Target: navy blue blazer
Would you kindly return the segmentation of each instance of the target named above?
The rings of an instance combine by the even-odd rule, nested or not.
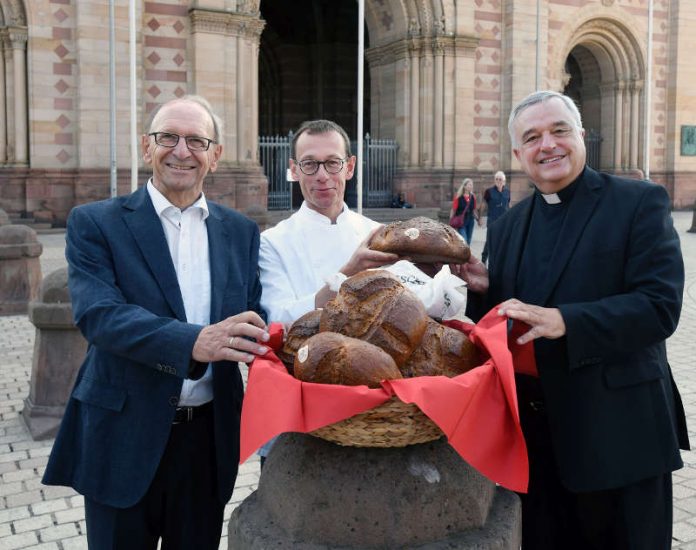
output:
[[[202,326],[187,323],[181,293],[163,229],[145,187],[128,196],[84,205],[73,209],[68,220],[66,254],[69,266],[69,285],[75,322],[90,344],[67,406],[42,482],[51,485],[67,485],[98,502],[115,507],[129,507],[139,501],[149,487],[164,452],[183,382],[188,375],[192,350]],[[259,229],[254,222],[226,207],[208,202],[209,215],[206,221],[210,254],[211,288],[211,324],[247,310],[261,311],[259,304],[261,290],[258,274]],[[243,391],[242,379],[237,363],[221,362],[213,363],[214,420],[219,501],[228,502],[232,492],[239,463],[239,429]]]
[[[667,360],[664,341],[676,330],[681,308],[684,279],[684,268],[678,237],[673,227],[668,194],[661,186],[600,173],[586,167],[580,178],[545,278],[539,281],[534,298],[528,303],[560,309],[566,325],[566,335],[558,340],[536,339],[535,354],[550,424],[554,450],[564,485],[575,492],[606,489],[625,485],[682,467],[679,447],[689,448],[684,413]],[[468,313],[474,320],[500,302],[516,296],[516,279],[527,232],[533,197],[527,197],[488,228],[490,290],[484,298],[469,292]]]

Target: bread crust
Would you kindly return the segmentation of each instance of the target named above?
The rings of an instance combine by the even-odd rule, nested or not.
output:
[[[336,297],[327,303],[322,312],[320,323],[320,332],[331,331],[370,342],[388,353],[398,365],[403,365],[419,344],[425,330],[428,318],[427,313],[420,299],[412,292],[404,287],[395,276],[384,270],[368,270],[359,273],[344,281]]]
[[[277,355],[286,365],[292,368],[297,351],[304,343],[308,338],[318,333],[321,316],[321,310],[317,309],[304,314],[294,321],[288,330],[283,347],[278,351]]]
[[[378,388],[382,380],[403,378],[401,372],[389,355],[373,344],[333,332],[321,332],[306,340],[303,346],[299,349],[294,361],[294,376],[300,380],[307,382],[349,385],[366,385],[371,388]]]
[[[402,257],[407,257],[417,263],[445,263],[462,264],[467,262],[471,254],[470,249],[466,243],[452,227],[425,217],[416,217],[409,220],[392,222],[382,227],[373,237],[369,245],[370,249],[378,251],[397,254]]]
[[[463,332],[446,326],[430,319],[421,343],[401,369],[404,378],[441,375],[449,377],[453,377],[466,372],[480,365],[481,359],[478,349]]]

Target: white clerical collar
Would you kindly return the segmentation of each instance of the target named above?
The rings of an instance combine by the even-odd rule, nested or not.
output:
[[[562,202],[561,199],[557,193],[553,193],[547,194],[539,193],[547,204],[558,204]]]

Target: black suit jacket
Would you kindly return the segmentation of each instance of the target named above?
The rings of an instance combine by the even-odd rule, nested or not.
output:
[[[202,326],[187,323],[179,284],[161,223],[145,187],[128,196],[75,207],[68,220],[66,254],[69,266],[69,286],[76,323],[89,343],[88,353],[79,372],[43,480],[47,484],[69,486],[96,501],[115,507],[128,507],[138,502],[150,485],[165,448],[184,378],[188,377],[192,350]],[[211,324],[247,310],[260,311],[260,285],[258,275],[259,230],[256,224],[233,210],[208,202],[209,214],[207,220],[211,282]],[[221,502],[228,502],[236,479],[239,457],[239,432],[243,385],[237,363],[221,362],[213,364],[214,420],[218,491]]]
[[[528,303],[561,309],[567,334],[558,340],[540,339],[535,341],[535,356],[546,403],[554,448],[563,484],[572,491],[588,491],[618,487],[682,467],[678,447],[689,448],[684,413],[666,358],[665,341],[676,328],[680,313],[684,280],[683,262],[678,238],[672,224],[668,194],[661,186],[595,172],[587,166],[580,178],[548,270]],[[488,229],[490,288],[485,298],[469,293],[468,313],[474,320],[500,302],[515,297],[517,272],[527,233],[533,196],[526,198]]]

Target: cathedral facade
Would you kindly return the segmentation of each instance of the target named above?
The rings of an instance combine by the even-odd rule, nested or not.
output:
[[[675,0],[365,0],[365,128],[372,137],[395,140],[398,145],[394,191],[419,206],[446,206],[462,177],[473,177],[479,190],[492,183],[493,171],[506,171],[516,200],[530,189],[512,153],[506,120],[513,105],[536,88],[566,92],[579,104],[595,168],[638,176],[643,173],[668,189],[675,208],[690,208],[696,199],[696,65],[690,57],[696,45],[696,2]],[[131,160],[139,157],[138,144],[130,139],[133,118],[139,136],[155,105],[192,92],[206,97],[223,119],[223,163],[206,183],[206,195],[256,217],[265,210],[268,184],[259,160],[259,135],[284,135],[308,118],[337,119],[355,138],[357,113],[356,80],[357,2],[353,0],[135,0],[135,33],[130,33],[131,9],[128,0],[114,0],[116,123],[115,157],[120,195],[132,189]],[[0,207],[14,218],[31,218],[61,226],[73,205],[108,197],[111,162],[109,102],[109,0],[0,0]],[[139,185],[146,180],[148,169],[139,161]],[[135,44],[135,68],[130,63],[131,42]],[[130,92],[135,89],[133,116]]]

